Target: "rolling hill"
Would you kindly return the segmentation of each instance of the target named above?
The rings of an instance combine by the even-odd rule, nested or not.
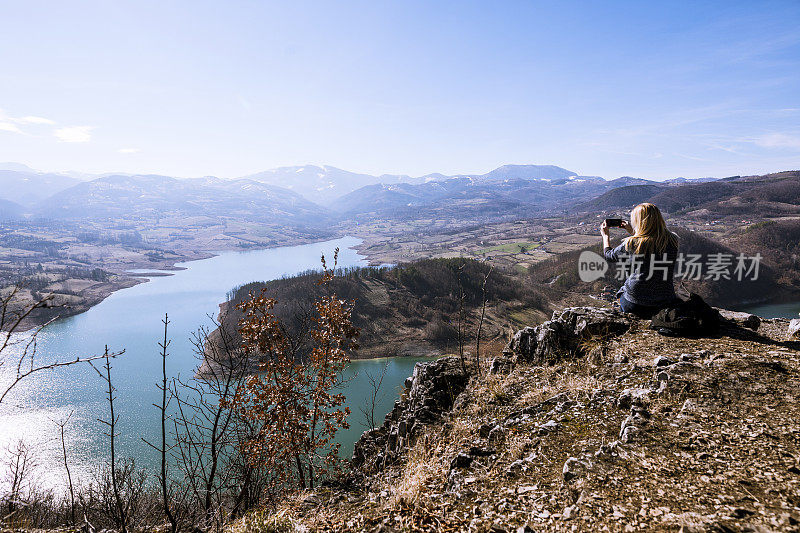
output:
[[[114,175],[79,184],[53,195],[37,206],[36,214],[44,218],[69,219],[102,219],[124,217],[146,219],[172,215],[224,217],[255,221],[310,222],[325,223],[326,211],[291,191],[251,180],[224,180],[217,178],[180,179],[154,175]]]
[[[498,270],[489,271],[489,266],[476,260],[460,259],[429,259],[401,265],[394,268],[354,268],[342,272],[333,280],[333,290],[339,298],[355,302],[352,318],[355,325],[361,329],[357,357],[381,357],[393,355],[430,355],[456,349],[458,340],[454,317],[458,313],[460,288],[464,295],[463,305],[465,320],[470,325],[465,335],[469,342],[473,342],[482,301],[482,284],[487,273],[487,305],[481,338],[486,341],[501,335],[513,321],[504,315],[523,310],[540,313],[543,318],[549,313],[547,299],[537,287]],[[320,273],[312,272],[265,282],[254,282],[232,289],[228,295],[229,301],[221,306],[220,322],[234,341],[238,340],[238,323],[243,314],[235,306],[263,288],[277,301],[274,312],[292,335],[302,324],[310,301],[326,294],[325,288],[319,285]]]
[[[304,165],[277,168],[242,177],[243,178],[274,186],[285,188],[294,192],[313,202],[323,205],[328,205],[336,199],[362,187],[373,185],[377,183],[408,183],[424,181],[407,176],[386,174],[379,176],[356,173],[329,166]]]
[[[8,200],[24,206],[30,206],[52,195],[80,183],[77,179],[65,175],[38,172],[30,169],[25,170],[23,166],[13,166],[9,164],[5,164],[9,169],[0,169],[0,199]]]
[[[629,208],[637,203],[647,201],[655,204],[665,212],[714,219],[729,217],[743,217],[800,214],[800,171],[786,171],[759,176],[735,176],[713,181],[675,181],[663,184],[635,185],[614,190],[580,204],[576,209],[582,212],[621,209]]]
[[[571,176],[558,178],[511,178],[499,179],[495,177],[457,177],[415,185],[411,184],[388,185],[380,184],[362,188],[344,196],[330,205],[332,210],[347,216],[368,215],[373,217],[406,218],[418,216],[458,216],[480,220],[490,217],[515,216],[532,216],[551,210],[563,212],[572,210],[572,206],[595,197],[622,183],[615,181],[607,181],[598,177]]]
[[[24,207],[14,202],[7,200],[0,199],[0,220],[11,220],[19,218],[23,215],[24,211]]]

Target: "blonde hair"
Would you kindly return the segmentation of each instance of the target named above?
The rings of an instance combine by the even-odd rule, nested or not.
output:
[[[678,248],[678,241],[676,235],[668,230],[660,210],[654,205],[650,203],[643,203],[636,206],[631,213],[631,220],[634,230],[634,234],[624,240],[626,250],[631,251],[636,254],[663,253],[669,247]]]

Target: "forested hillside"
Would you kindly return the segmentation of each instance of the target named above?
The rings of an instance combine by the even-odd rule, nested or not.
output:
[[[357,268],[340,271],[331,288],[341,299],[354,300],[353,323],[361,329],[359,357],[372,357],[396,355],[427,355],[458,350],[459,332],[464,343],[473,343],[485,294],[486,314],[483,325],[483,341],[496,338],[526,320],[550,314],[548,299],[541,290],[525,280],[497,270],[491,270],[487,264],[473,260],[459,259],[424,260],[391,268]],[[234,306],[248,297],[249,293],[266,289],[266,294],[278,301],[275,309],[276,315],[293,328],[300,330],[310,310],[305,305],[326,290],[318,284],[319,272],[309,272],[300,275],[267,282],[255,282],[233,289],[223,307],[222,321],[232,333],[241,315]]]

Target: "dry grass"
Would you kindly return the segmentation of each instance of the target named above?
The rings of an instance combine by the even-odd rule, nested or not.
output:
[[[299,525],[289,509],[282,509],[277,511],[271,511],[263,510],[254,512],[245,516],[226,529],[226,533],[297,533],[307,531],[305,527]]]
[[[408,451],[407,462],[400,479],[394,486],[387,505],[391,508],[406,506],[415,506],[421,503],[420,499],[424,496],[427,485],[434,480],[446,475],[447,467],[443,462],[443,458],[435,452],[428,446],[419,442]]]
[[[562,392],[583,392],[590,391],[598,386],[599,381],[598,377],[593,371],[591,366],[579,360],[574,362],[566,363],[556,366],[519,367],[519,373],[513,373],[508,377],[524,386],[525,390],[520,397],[519,402],[526,405],[537,403]]]

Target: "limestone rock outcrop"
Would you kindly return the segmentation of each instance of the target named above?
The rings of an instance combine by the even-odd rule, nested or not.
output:
[[[464,390],[470,376],[464,373],[460,359],[454,355],[427,362],[417,363],[411,377],[405,381],[406,389],[391,411],[386,415],[383,425],[364,432],[354,446],[352,466],[364,472],[376,472],[395,461],[404,449],[414,442],[415,437],[422,431],[423,426],[428,425],[438,420],[442,414],[451,408],[457,396]]]
[[[514,357],[519,360],[536,364],[548,363],[553,364],[567,358],[584,355],[588,348],[584,341],[593,338],[605,338],[625,333],[630,327],[632,322],[630,316],[612,309],[589,307],[572,307],[554,313],[552,319],[534,327],[525,327],[516,333],[504,351],[504,355]]]

